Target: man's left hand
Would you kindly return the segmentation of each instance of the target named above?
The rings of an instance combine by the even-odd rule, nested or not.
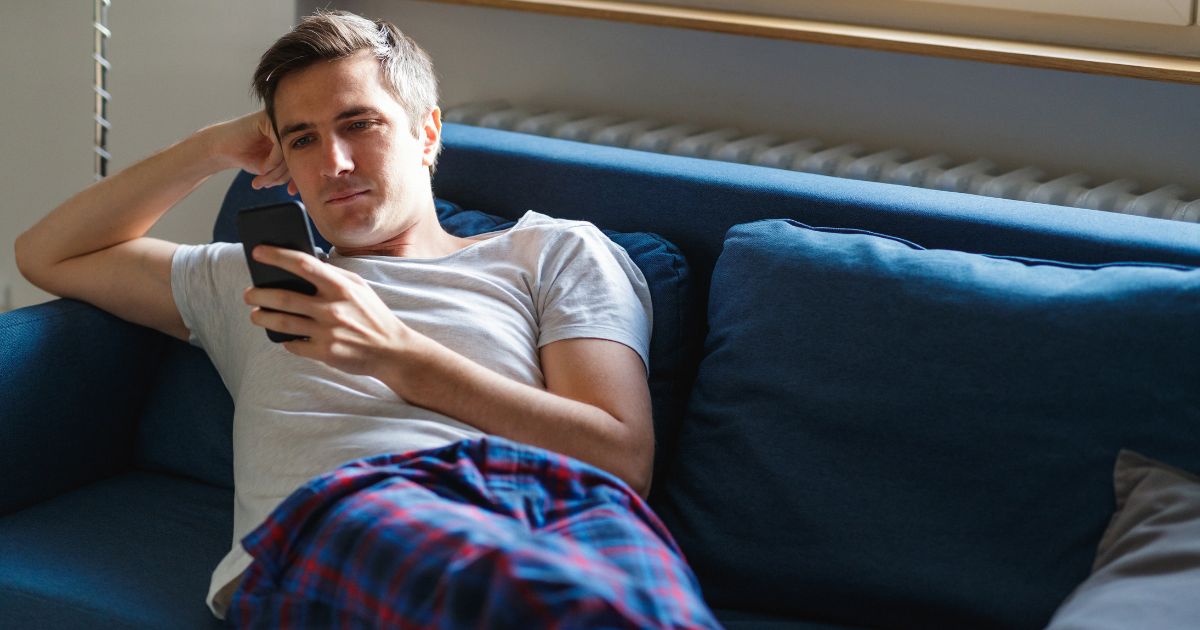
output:
[[[361,277],[298,251],[261,244],[251,253],[257,261],[289,271],[312,283],[318,289],[313,297],[289,290],[248,287],[244,293],[244,301],[253,307],[250,317],[253,324],[276,331],[307,337],[307,340],[288,341],[282,344],[286,350],[296,355],[321,361],[335,368],[352,374],[377,375],[380,367],[392,361],[422,337],[398,319]]]

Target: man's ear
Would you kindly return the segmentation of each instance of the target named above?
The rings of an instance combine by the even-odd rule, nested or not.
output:
[[[424,120],[421,132],[421,138],[423,142],[423,156],[422,163],[426,166],[432,166],[435,162],[440,150],[442,125],[440,108],[435,106],[429,113]]]

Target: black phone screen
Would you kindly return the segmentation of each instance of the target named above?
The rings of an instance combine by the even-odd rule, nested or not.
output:
[[[316,287],[302,278],[280,268],[258,262],[251,257],[252,249],[261,243],[295,250],[316,256],[317,252],[305,208],[300,201],[289,201],[281,203],[241,210],[235,219],[253,284],[257,287],[292,290],[308,295],[315,295]],[[279,342],[303,338],[294,335],[267,330],[270,341]]]

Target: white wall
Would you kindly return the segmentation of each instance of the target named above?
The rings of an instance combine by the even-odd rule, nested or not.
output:
[[[431,52],[441,77],[445,105],[499,97],[514,102],[617,113],[822,138],[828,142],[860,141],[875,149],[900,145],[919,153],[943,151],[960,158],[989,157],[1010,166],[1037,164],[1060,173],[1080,170],[1103,178],[1130,177],[1149,187],[1179,182],[1200,195],[1200,170],[1194,166],[1200,145],[1200,87],[940,59],[656,27],[405,0],[349,0],[335,5],[395,21]],[[114,168],[120,168],[215,120],[235,116],[255,106],[248,94],[249,74],[261,51],[294,21],[293,0],[207,0],[116,0],[111,10],[112,105]],[[6,204],[0,214],[0,309],[9,285],[15,307],[46,298],[19,278],[11,255],[14,236],[91,180],[91,3],[6,3],[0,13],[0,183]],[[211,180],[165,217],[152,234],[182,242],[205,242],[231,172]],[[330,3],[298,0],[301,12]]]
[[[1128,176],[1151,188],[1170,183],[1184,184],[1200,197],[1200,87],[954,60],[494,9],[403,0],[352,0],[333,4],[374,17],[388,18],[415,37],[432,55],[442,81],[444,106],[499,97],[512,102],[700,123],[713,127],[730,125],[746,131],[780,131],[791,137],[815,137],[831,142],[857,141],[871,148],[905,147],[920,155],[943,151],[963,160],[984,156],[1011,167],[1035,164],[1061,175],[1080,170],[1106,179]],[[300,0],[302,13],[320,3]]]
[[[10,3],[3,8],[0,26],[0,186],[4,202],[0,215],[0,311],[5,307],[6,289],[14,307],[38,300],[42,294],[23,282],[16,269],[11,245],[17,235],[66,196],[66,191],[82,188],[91,181],[91,71],[90,6],[86,9],[79,3],[54,2],[50,3]]]
[[[264,49],[295,22],[294,0],[212,0],[201,3],[187,0],[114,0],[109,13],[112,104],[109,113],[114,128],[109,137],[110,174],[171,144],[197,128],[245,113],[257,106],[249,95],[250,74]],[[12,308],[44,301],[51,297],[26,283],[16,270],[12,244],[18,234],[92,181],[92,2],[5,2],[0,12],[0,163],[0,185],[5,201],[0,217],[0,311],[4,306],[4,287],[10,286]],[[229,172],[210,179],[162,219],[150,234],[179,242],[205,242],[210,239],[213,219],[233,174]]]

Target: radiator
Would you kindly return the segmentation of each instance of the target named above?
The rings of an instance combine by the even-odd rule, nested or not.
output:
[[[444,115],[445,121],[639,150],[740,163],[819,174],[1113,212],[1200,224],[1200,199],[1186,199],[1187,188],[1172,184],[1148,192],[1133,179],[1101,181],[1082,172],[1051,178],[1043,168],[1030,165],[1008,171],[989,159],[959,160],[945,154],[917,155],[900,148],[878,150],[856,142],[831,146],[817,138],[788,138],[768,133],[747,135],[733,128],[706,129],[696,125],[517,106],[504,101],[486,101],[449,108]]]

